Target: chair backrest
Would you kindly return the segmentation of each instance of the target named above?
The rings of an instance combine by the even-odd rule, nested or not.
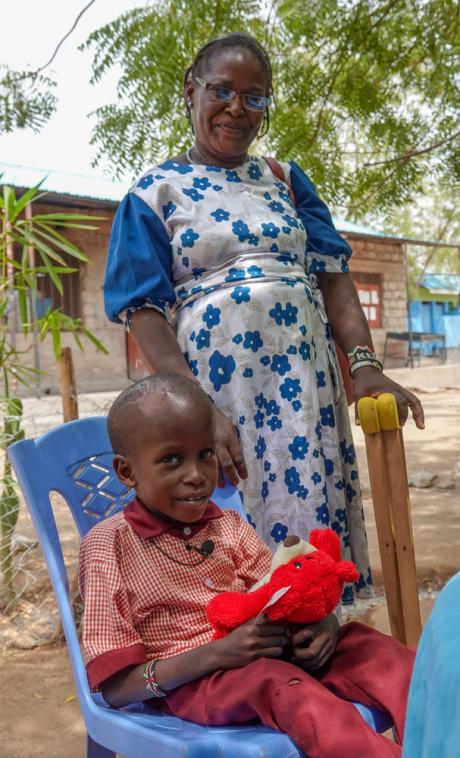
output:
[[[120,510],[133,497],[134,492],[122,485],[116,477],[112,467],[113,454],[107,430],[107,417],[101,416],[73,421],[55,428],[38,438],[19,441],[8,448],[8,454],[36,529],[55,593],[70,654],[78,695],[83,706],[90,705],[90,693],[82,658],[69,595],[69,585],[58,532],[50,499],[50,492],[56,491],[64,497],[74,517],[80,536],[84,535],[96,523]],[[216,490],[212,499],[221,507],[231,507],[245,517],[239,493],[230,484]]]
[[[9,454],[15,469],[19,463],[20,469],[18,476],[21,481],[26,469],[33,475],[33,485],[35,493],[39,490],[47,493],[53,490],[58,492],[66,499],[81,537],[96,523],[121,509],[133,496],[133,492],[120,483],[114,473],[112,466],[112,450],[107,430],[107,418],[102,416],[78,420],[56,427],[35,440],[26,440],[20,445],[12,446]],[[36,459],[36,468],[31,468],[29,462],[31,457]]]
[[[112,465],[113,453],[107,430],[107,417],[96,416],[67,423],[53,429],[35,440],[26,440],[10,448],[9,454],[15,468],[19,465],[21,480],[27,468],[34,476],[33,485],[36,492],[58,491],[65,499],[75,520],[80,536],[84,536],[94,524],[119,511],[134,497],[134,491],[123,485],[115,475]],[[222,507],[232,507],[244,515],[240,498],[234,487],[228,484],[223,488],[216,489],[212,499]],[[34,467],[30,466],[30,460],[34,460]]]
[[[84,534],[97,521],[104,517],[101,507],[94,515],[87,507],[90,489],[76,483],[82,470],[90,463],[105,455],[108,464],[111,447],[108,439],[105,417],[96,417],[68,423],[56,428],[34,440],[28,438],[8,447],[8,454],[22,491],[39,539],[55,594],[68,647],[78,696],[84,711],[92,707],[92,702],[71,605],[68,580],[59,537],[50,499],[50,491],[57,491],[64,497],[72,512],[80,534]],[[115,512],[111,499],[107,512]],[[98,496],[97,487],[93,482],[94,495]]]

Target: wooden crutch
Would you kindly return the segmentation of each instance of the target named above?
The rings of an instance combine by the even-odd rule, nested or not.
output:
[[[365,439],[372,496],[388,611],[392,635],[404,644],[415,647],[421,633],[421,620],[418,593],[407,474],[403,440],[395,396],[385,392],[377,398],[365,397],[358,400],[358,412]]]

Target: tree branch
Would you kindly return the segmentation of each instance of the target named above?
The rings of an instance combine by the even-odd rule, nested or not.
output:
[[[350,209],[358,208],[366,204],[368,200],[375,196],[379,191],[392,177],[397,171],[399,167],[395,166],[373,189],[368,195],[361,199],[358,203],[349,204],[341,206]]]
[[[72,26],[69,31],[65,34],[59,42],[49,60],[43,65],[37,69],[34,73],[37,74],[39,73],[49,66],[55,58],[60,48],[64,42],[70,35],[76,27],[80,19],[89,8],[94,4],[95,0],[90,0],[90,2],[80,11],[75,20]]]
[[[421,285],[422,280],[430,263],[438,248],[436,247],[430,247],[427,254],[416,284]],[[435,240],[437,242],[441,242],[452,221],[453,215],[453,211],[450,211],[444,223],[436,235]]]
[[[370,18],[375,15],[381,10],[383,11],[381,15],[377,18],[375,22],[373,22],[369,30],[369,32],[373,31],[385,18],[395,5],[401,3],[401,0],[390,0],[384,8],[377,8],[369,14]]]
[[[91,0],[79,13],[70,29],[62,38],[57,45],[49,60],[43,65],[32,71],[17,72],[9,71],[10,75],[13,77],[15,82],[23,81],[29,79],[34,79],[38,77],[38,75],[52,63],[65,40],[69,37],[76,27],[83,14],[93,5],[96,0]]]
[[[431,152],[443,145],[455,139],[460,136],[460,130],[441,140],[439,140],[431,145],[424,148],[410,150],[400,155],[390,159],[372,162],[363,163],[363,168],[374,167],[374,166],[385,165],[406,161],[414,157]]]

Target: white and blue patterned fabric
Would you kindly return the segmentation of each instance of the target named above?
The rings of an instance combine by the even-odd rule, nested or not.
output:
[[[123,200],[114,219],[104,290],[107,315],[114,321],[122,321],[127,311],[142,307],[153,307],[164,313],[174,328],[180,346],[195,377],[238,429],[250,476],[240,486],[248,518],[266,542],[274,547],[290,533],[306,537],[312,528],[331,526],[341,537],[344,557],[355,561],[361,573],[355,589],[362,594],[370,593],[371,579],[355,455],[346,402],[316,272],[347,272],[350,248],[334,229],[329,211],[319,199],[310,180],[295,163],[281,164],[297,199],[294,207],[287,184],[277,179],[264,159],[252,157],[234,169],[167,161],[147,171]],[[343,602],[353,602],[353,587],[346,587]]]

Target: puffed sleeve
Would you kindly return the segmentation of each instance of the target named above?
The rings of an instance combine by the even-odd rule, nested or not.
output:
[[[335,273],[348,273],[348,266],[347,262],[351,255],[351,249],[348,243],[339,235],[334,226],[330,212],[325,204],[318,196],[314,185],[306,174],[295,162],[291,160],[290,164],[291,170],[290,181],[296,200],[296,210],[304,225],[307,232],[307,259],[308,273],[314,273],[320,271]]]
[[[175,295],[172,284],[172,269],[170,245],[168,235],[162,222],[143,200],[133,193],[129,193],[122,201],[116,213],[112,228],[105,274],[104,291],[105,310],[109,320],[121,323],[119,314],[129,308],[137,308],[145,305],[154,307],[164,313],[167,305],[174,303]]]
[[[115,673],[129,666],[141,664],[146,661],[146,648],[141,638],[134,627],[128,594],[124,585],[116,559],[107,555],[102,561],[98,554],[97,540],[85,539],[82,544],[80,552],[79,579],[80,590],[84,603],[84,610],[82,626],[82,644],[88,680],[91,688],[96,689],[104,681]]]

